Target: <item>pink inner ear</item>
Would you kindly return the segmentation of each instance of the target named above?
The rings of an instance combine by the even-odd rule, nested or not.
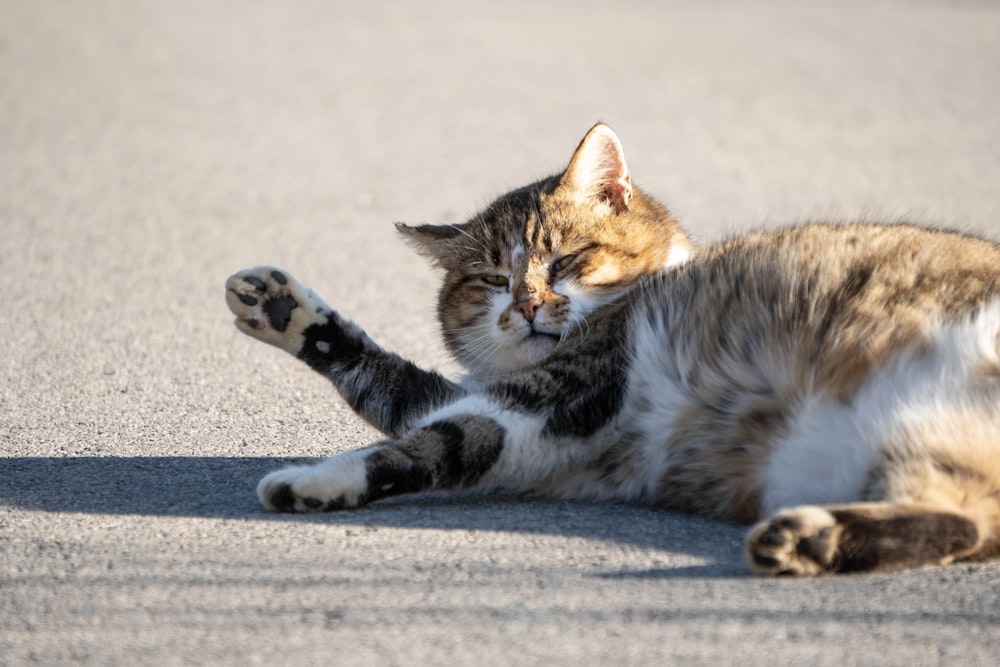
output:
[[[581,143],[574,155],[567,170],[567,175],[574,188],[585,197],[595,197],[607,202],[619,213],[627,209],[627,205],[632,195],[632,186],[621,145],[613,131],[606,126],[598,125],[591,130]]]
[[[630,177],[627,173],[613,181],[606,183],[604,191],[604,195],[617,213],[621,213],[627,210],[627,205],[632,195]]]

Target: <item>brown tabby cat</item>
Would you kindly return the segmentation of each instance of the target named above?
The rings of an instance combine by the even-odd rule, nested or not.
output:
[[[813,225],[733,238],[697,251],[663,207],[633,186],[617,136],[599,124],[587,134],[564,172],[505,195],[463,225],[398,227],[407,240],[445,271],[437,310],[447,346],[472,374],[459,385],[383,350],[285,272],[265,266],[240,272],[227,282],[227,302],[241,331],[294,354],[331,380],[351,406],[390,439],[313,465],[274,472],[261,481],[257,494],[272,511],[320,511],[355,507],[387,496],[436,489],[503,487],[568,497],[635,501],[726,520],[757,524],[748,536],[747,562],[759,574],[810,574],[922,566],[1000,554],[1000,284],[1000,246],[977,238],[905,225]]]

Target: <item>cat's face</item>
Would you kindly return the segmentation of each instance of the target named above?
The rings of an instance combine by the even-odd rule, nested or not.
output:
[[[446,272],[439,297],[438,314],[446,344],[460,362],[481,378],[530,365],[547,357],[573,331],[586,332],[586,319],[594,310],[622,296],[639,278],[685,260],[691,252],[691,243],[662,206],[633,188],[617,138],[608,127],[599,124],[587,134],[564,173],[504,195],[469,221],[460,225],[398,227],[407,238]]]

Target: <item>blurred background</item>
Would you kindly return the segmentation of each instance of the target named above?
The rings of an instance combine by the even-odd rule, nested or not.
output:
[[[620,134],[636,182],[669,205],[695,236],[707,240],[751,227],[816,219],[907,219],[993,234],[998,228],[1000,157],[1000,43],[996,5],[972,2],[645,2],[487,2],[155,1],[6,2],[0,3],[0,262],[7,272],[7,317],[0,325],[9,370],[26,373],[42,347],[61,350],[56,376],[111,345],[132,355],[208,355],[207,344],[229,348],[219,286],[230,271],[260,263],[280,265],[315,287],[348,316],[358,316],[379,340],[423,362],[446,364],[431,316],[436,277],[395,238],[391,222],[461,222],[501,192],[562,169],[585,130],[600,119]],[[121,330],[129,328],[141,338],[122,340]]]

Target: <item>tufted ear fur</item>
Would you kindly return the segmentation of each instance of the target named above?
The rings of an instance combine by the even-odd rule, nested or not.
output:
[[[624,157],[622,146],[616,134],[606,125],[599,123],[590,130],[580,143],[560,181],[560,187],[566,189],[577,202],[590,204],[603,203],[611,207],[616,214],[626,211],[633,193],[631,179]]]
[[[397,230],[408,244],[420,254],[429,258],[437,266],[443,267],[447,266],[449,257],[454,251],[453,239],[464,233],[461,225],[434,225],[424,224],[412,226],[400,222],[394,224]]]

